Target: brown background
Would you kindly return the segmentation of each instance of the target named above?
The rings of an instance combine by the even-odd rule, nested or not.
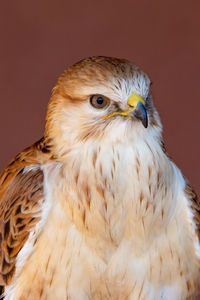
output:
[[[99,1],[91,0],[68,1],[58,0],[52,1],[40,0],[1,1],[0,14],[0,82],[1,87],[0,132],[1,147],[0,158],[0,171],[4,168],[14,155],[41,137],[43,133],[46,107],[52,88],[59,74],[69,65],[85,57],[93,55],[106,55],[127,58],[137,63],[149,74],[153,82],[152,88],[156,106],[160,113],[164,127],[164,135],[168,151],[176,163],[192,183],[196,190],[200,193],[200,186],[199,173],[200,161],[199,157],[200,147],[199,135],[200,85],[199,71],[200,67],[200,0],[183,1],[141,0],[136,1],[132,0],[115,1],[103,0]]]

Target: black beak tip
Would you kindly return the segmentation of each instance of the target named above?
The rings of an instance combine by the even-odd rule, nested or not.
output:
[[[143,125],[146,129],[148,126],[148,118],[146,117],[142,122]]]
[[[135,114],[134,112],[135,117],[139,119],[142,123],[145,128],[149,127],[148,126],[148,118],[146,109],[144,105],[141,101],[139,101],[135,110]]]

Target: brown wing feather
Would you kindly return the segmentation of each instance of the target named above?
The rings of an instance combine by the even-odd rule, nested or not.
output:
[[[43,193],[43,173],[39,166],[43,164],[49,157],[49,151],[44,150],[44,140],[42,139],[37,143],[20,153],[7,167],[0,178],[0,285],[4,286],[9,284],[12,280],[15,270],[16,257],[28,238],[29,233],[40,219],[39,215],[41,210],[41,205],[44,200]],[[30,171],[24,168],[30,166],[31,166]]]
[[[192,212],[194,216],[194,221],[196,225],[196,233],[198,237],[198,238],[200,242],[200,202],[197,196],[197,195],[192,187],[188,181],[186,179],[186,185],[185,192],[188,200],[190,201],[191,205]]]

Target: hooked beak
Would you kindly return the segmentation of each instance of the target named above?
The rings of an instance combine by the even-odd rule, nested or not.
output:
[[[115,112],[107,116],[104,116],[101,118],[106,119],[116,115],[121,115],[126,116],[130,118],[132,118],[134,117],[140,120],[145,128],[149,127],[148,126],[148,119],[147,112],[145,106],[145,102],[143,98],[140,95],[136,94],[131,94],[127,102],[127,104],[129,107],[129,109],[127,111]]]
[[[145,104],[144,100],[143,99],[140,95],[135,94],[131,94],[131,95],[128,100],[127,104],[131,107],[132,107],[132,109],[128,114],[128,115],[133,116],[140,120],[145,128],[149,127],[148,126],[148,118],[146,109],[144,104]]]

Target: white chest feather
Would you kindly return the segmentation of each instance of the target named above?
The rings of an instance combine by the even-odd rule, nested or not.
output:
[[[195,247],[190,247],[195,239],[189,221],[188,209],[184,194],[184,181],[180,172],[162,152],[159,146],[152,150],[146,142],[134,148],[129,145],[125,146],[119,145],[107,149],[100,146],[92,148],[91,153],[82,148],[82,154],[69,153],[69,160],[62,164],[52,164],[44,168],[46,187],[46,200],[51,206],[47,220],[29,257],[15,282],[12,292],[14,299],[9,292],[6,299],[25,300],[47,299],[96,300],[104,299],[121,300],[125,299],[134,300],[142,299],[149,300],[169,299],[174,300],[183,300],[193,294],[199,270],[195,260]]]

